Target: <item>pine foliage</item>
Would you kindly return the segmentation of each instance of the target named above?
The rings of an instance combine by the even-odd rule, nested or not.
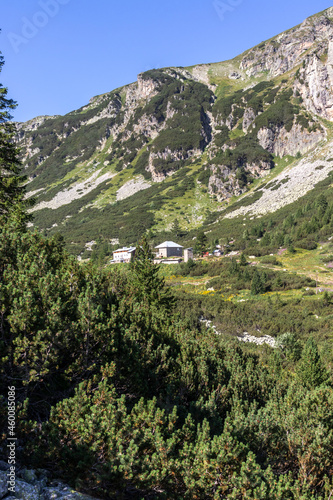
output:
[[[301,359],[297,369],[297,374],[302,384],[310,389],[317,387],[326,382],[329,377],[328,373],[321,359],[315,340],[311,336],[305,345],[303,350]]]
[[[13,140],[16,131],[14,124],[10,122],[11,118],[10,111],[16,108],[16,104],[13,100],[8,98],[8,90],[0,84],[0,224],[8,220],[10,213],[12,218],[22,225],[28,218],[25,208],[32,204],[24,199],[25,191],[23,185],[24,179],[21,175],[21,166],[18,158],[19,151]],[[0,73],[4,64],[3,57],[0,52]]]
[[[16,385],[16,432],[18,437],[17,460],[21,464],[45,469],[79,489],[106,499],[129,498],[192,499],[330,500],[333,489],[333,396],[329,366],[325,366],[313,337],[308,338],[299,361],[300,342],[295,336],[281,336],[280,349],[255,352],[237,341],[216,334],[198,321],[204,307],[195,297],[177,298],[166,285],[146,238],[139,242],[134,260],[126,270],[99,268],[90,263],[81,265],[66,251],[62,237],[46,238],[25,228],[27,218],[16,150],[10,141],[12,131],[7,110],[12,105],[3,88],[0,154],[1,175],[0,201],[0,428],[6,429],[8,386]],[[270,277],[251,268],[243,255],[240,265],[234,258],[226,265],[227,279],[249,281],[253,295],[262,294]],[[230,328],[232,317],[237,319],[237,329],[243,326],[243,317],[250,309],[246,304],[216,303],[207,301],[206,310],[225,316],[225,324]],[[0,455],[5,458],[7,451],[7,435],[0,434]],[[204,233],[198,233],[198,252],[203,252],[208,240]],[[192,262],[183,267],[185,274],[206,266]],[[320,197],[317,208],[325,215],[328,209],[324,199]],[[258,225],[254,237],[262,237],[265,229]],[[219,279],[224,280],[222,266]],[[261,313],[258,308],[255,322]]]

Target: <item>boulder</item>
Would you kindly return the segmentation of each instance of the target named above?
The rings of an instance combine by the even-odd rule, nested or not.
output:
[[[0,471],[0,499],[4,498],[5,496],[8,492],[7,477],[6,472],[2,471]]]
[[[19,479],[16,479],[15,484],[15,493],[13,493],[13,494],[16,499],[23,500],[40,500],[40,491],[38,486],[27,483]]]

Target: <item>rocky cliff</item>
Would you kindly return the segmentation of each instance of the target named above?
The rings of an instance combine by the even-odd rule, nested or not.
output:
[[[268,71],[271,76],[275,77],[284,74],[293,69],[304,62],[305,58],[315,55],[320,56],[327,53],[328,45],[332,35],[332,29],[333,9],[332,7],[307,19],[303,23],[296,27],[284,32],[268,41],[262,43],[246,52],[241,61],[240,68],[245,71],[248,76],[257,75],[264,71]]]

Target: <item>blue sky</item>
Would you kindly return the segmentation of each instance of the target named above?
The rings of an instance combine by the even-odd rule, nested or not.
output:
[[[87,103],[92,96],[100,94],[136,80],[137,73],[156,67],[181,66],[226,60],[271,37],[302,22],[307,17],[332,5],[324,0],[265,0],[170,0],[162,2],[155,0],[126,0],[122,2],[106,0],[11,0],[3,3],[1,7],[1,22],[0,48],[6,62],[1,75],[1,83],[9,89],[9,95],[20,104],[13,114],[16,120],[23,121],[42,114],[64,114]]]

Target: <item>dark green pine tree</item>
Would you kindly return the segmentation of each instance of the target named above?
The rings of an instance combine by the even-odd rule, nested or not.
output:
[[[246,256],[242,253],[240,259],[240,265],[242,266],[246,266],[247,264]]]
[[[176,238],[181,237],[182,233],[180,225],[178,219],[175,219],[172,226],[171,230],[173,234]]]
[[[239,273],[239,265],[236,259],[233,257],[231,260],[230,264],[229,271],[231,275],[235,275]]]
[[[8,90],[0,84],[0,224],[1,226],[10,218],[21,225],[31,218],[26,212],[26,208],[33,203],[32,201],[24,200],[25,190],[23,185],[25,178],[21,176],[21,166],[18,158],[19,152],[14,143],[13,138],[15,134],[15,125],[9,121],[11,120],[10,110],[14,110],[17,104],[11,99],[7,99]],[[0,73],[4,64],[3,57],[0,52]]]
[[[322,302],[325,307],[328,307],[331,303],[331,296],[326,290],[323,295]]]
[[[146,237],[144,236],[138,243],[136,250],[135,256],[130,265],[131,275],[131,288],[138,300],[148,302],[149,305],[157,305],[160,307],[164,307],[169,308],[173,303],[169,290],[166,288],[164,278],[160,276],[158,264],[154,264],[154,255],[150,248]]]
[[[259,272],[256,269],[255,271],[252,279],[251,286],[251,294],[256,295],[258,295],[264,292],[264,284]]]
[[[313,337],[310,337],[304,347],[302,352],[302,356],[297,368],[297,374],[298,378],[303,385],[310,389],[312,389],[322,384],[328,380],[329,375],[320,356],[317,345]]]
[[[326,198],[324,194],[320,194],[322,195],[319,195],[316,201],[316,206],[318,209],[318,213],[319,217],[322,217],[325,213],[327,209],[328,205],[327,199]]]
[[[200,254],[202,255],[206,250],[207,252],[207,244],[208,240],[206,235],[205,235],[204,231],[200,231],[197,235],[194,251],[196,254]]]

